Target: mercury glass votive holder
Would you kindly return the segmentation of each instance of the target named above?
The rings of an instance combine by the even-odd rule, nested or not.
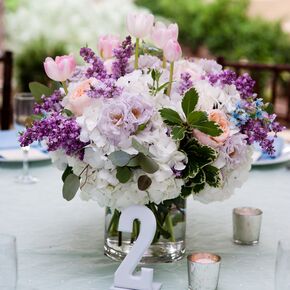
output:
[[[187,257],[188,267],[188,272],[189,288],[187,289],[194,290],[216,290],[218,285],[220,269],[221,257],[217,255],[209,253],[193,253]]]
[[[261,228],[262,216],[263,212],[258,208],[246,207],[242,207],[238,208],[233,208],[233,239],[234,243],[241,245],[254,245],[258,243],[260,235]]]

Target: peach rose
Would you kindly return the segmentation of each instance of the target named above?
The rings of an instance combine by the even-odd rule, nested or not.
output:
[[[210,146],[214,148],[218,147],[223,145],[229,136],[230,132],[230,124],[226,116],[222,111],[215,109],[210,112],[208,117],[210,121],[213,121],[219,125],[221,130],[223,131],[220,136],[213,137],[206,134],[196,129],[193,130],[194,136],[198,139],[200,143]]]
[[[92,84],[93,80],[92,78],[83,81],[75,86],[72,90],[67,96],[64,100],[65,101],[64,103],[65,107],[71,111],[77,116],[78,116],[82,115],[85,109],[90,106],[93,100],[93,99],[88,96],[87,96],[86,92],[90,89],[90,85]]]

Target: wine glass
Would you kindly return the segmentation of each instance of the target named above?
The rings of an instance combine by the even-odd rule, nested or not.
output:
[[[15,126],[17,130],[17,131],[21,131],[25,129],[26,122],[28,117],[33,114],[33,109],[35,102],[35,100],[31,93],[20,93],[15,96],[15,106],[14,110],[15,114]],[[23,165],[22,174],[16,178],[17,183],[29,184],[34,183],[38,181],[35,177],[31,176],[29,172],[29,163],[28,158],[29,154],[30,146],[24,146],[26,147],[22,147],[23,157]]]
[[[16,290],[17,284],[17,257],[16,242],[16,238],[13,236],[6,235],[0,234],[0,289],[3,290]]]
[[[275,282],[275,290],[290,290],[290,242],[284,241],[279,241],[278,246],[276,260]]]

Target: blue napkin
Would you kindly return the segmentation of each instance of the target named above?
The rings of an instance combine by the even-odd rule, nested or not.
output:
[[[6,149],[10,149],[19,148],[20,146],[18,140],[18,132],[15,130],[8,130],[6,131],[0,131],[0,148],[1,150]]]
[[[278,137],[277,138],[271,137],[274,139],[274,143],[273,143],[275,151],[273,155],[270,155],[264,152],[263,153],[262,150],[258,143],[255,143],[254,146],[256,151],[262,152],[261,158],[260,156],[259,160],[275,159],[281,156],[284,145],[284,140],[282,138]]]
[[[19,131],[18,129],[14,129],[12,130],[7,130],[1,131],[0,129],[0,150],[2,150],[20,148],[20,144],[18,140],[19,136]],[[38,142],[34,142],[31,146],[42,151],[44,151],[43,150]]]

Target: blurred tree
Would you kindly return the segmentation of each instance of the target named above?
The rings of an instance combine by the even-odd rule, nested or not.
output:
[[[29,91],[29,82],[33,81],[37,81],[46,84],[50,81],[49,80],[44,71],[43,64],[44,61],[47,56],[53,57],[63,55],[67,53],[64,44],[51,45],[43,38],[38,38],[26,45],[20,53],[16,55],[15,63],[17,86],[19,91],[25,92]]]
[[[5,3],[4,3],[6,11],[7,10],[8,10],[12,11],[17,9],[18,5],[19,5],[21,0],[4,0]],[[4,1],[2,0],[0,0],[2,1]]]

